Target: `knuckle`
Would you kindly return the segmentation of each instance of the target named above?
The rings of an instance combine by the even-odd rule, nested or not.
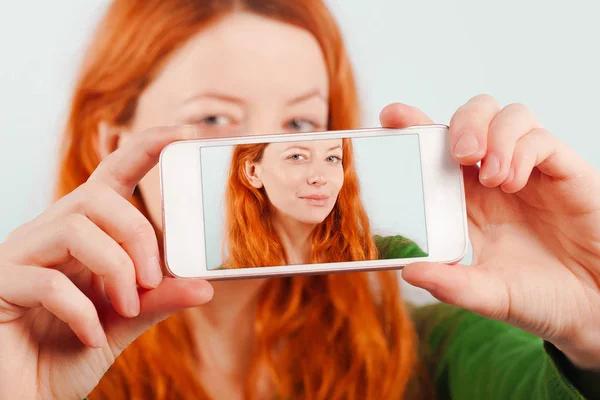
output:
[[[556,147],[559,143],[559,139],[546,129],[544,128],[534,128],[518,142],[519,147],[526,149],[531,149],[537,152],[541,148],[552,147]]]
[[[516,113],[531,114],[531,110],[526,106],[521,103],[517,102],[515,103],[511,103],[504,107],[506,111],[510,111],[512,113]]]
[[[497,101],[494,97],[490,95],[485,93],[481,93],[473,97],[473,100],[477,101],[493,103],[497,103]]]
[[[87,208],[89,203],[94,199],[98,184],[95,180],[88,180],[87,182],[79,186],[72,194],[73,196],[71,200],[72,208],[75,212],[83,212]]]
[[[107,185],[102,182],[98,180],[91,180],[82,185],[82,195],[80,197],[84,204],[88,204],[94,202],[102,201],[106,197],[107,193],[111,190]]]
[[[554,140],[555,138],[547,129],[543,128],[535,128],[526,136],[531,136],[532,139],[536,139],[545,141],[550,140]]]
[[[20,236],[22,233],[27,231],[29,224],[29,222],[18,227],[13,230],[6,236],[5,241],[6,242],[13,240]]]
[[[118,274],[120,277],[124,272],[126,273],[129,271],[133,271],[133,263],[130,257],[123,251],[119,251],[113,253],[111,257],[112,265],[113,266],[112,271],[113,274]]]
[[[171,133],[173,128],[167,127],[159,126],[135,133],[132,138],[135,143],[136,147],[143,149],[148,152],[152,150],[159,139]]]
[[[150,222],[143,217],[137,218],[136,216],[135,221],[130,224],[128,235],[133,241],[144,241],[153,240],[155,237],[155,232]]]
[[[470,104],[465,104],[460,106],[455,114],[455,117],[460,119],[463,124],[476,121],[479,119],[479,111]]]
[[[73,235],[79,235],[83,233],[85,229],[86,222],[86,218],[82,215],[77,213],[70,213],[64,217],[61,228],[59,231],[63,239]]]
[[[49,296],[53,296],[60,293],[64,292],[64,287],[70,282],[68,278],[63,274],[57,270],[49,269],[45,269],[44,272],[41,283],[41,293]]]
[[[492,110],[496,111],[500,109],[500,106],[497,100],[492,96],[488,94],[478,94],[470,99],[464,106],[467,106],[467,108],[474,108],[488,110]]]
[[[450,132],[452,136],[457,137],[465,133],[470,132],[479,135],[485,135],[487,126],[482,122],[482,118],[480,114],[480,111],[468,104],[465,104],[458,109],[452,118],[450,125]]]

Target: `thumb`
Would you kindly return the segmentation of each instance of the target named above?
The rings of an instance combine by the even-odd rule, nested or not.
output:
[[[434,123],[427,115],[420,110],[414,107],[399,103],[392,103],[383,108],[380,114],[380,120],[382,127],[389,128],[405,128],[410,126],[425,125],[430,125]]]
[[[170,278],[163,278],[161,283],[156,289],[144,290],[140,293],[140,314],[134,318],[127,318],[120,315],[112,308],[104,323],[108,341],[116,357],[122,351],[140,335],[157,323],[165,319],[172,314],[183,309],[198,306],[206,303],[212,299],[213,293],[213,288],[207,281]]]
[[[509,313],[509,292],[505,281],[493,270],[482,265],[474,266],[469,266],[458,264],[452,265],[436,263],[421,262],[411,264],[403,268],[402,277],[407,283],[424,289],[431,293],[437,300],[466,309],[488,318],[506,321]]]

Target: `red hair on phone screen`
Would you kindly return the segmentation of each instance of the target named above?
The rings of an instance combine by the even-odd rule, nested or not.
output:
[[[255,322],[256,346],[245,389],[246,398],[260,398],[259,377],[266,371],[279,399],[398,399],[406,396],[412,378],[419,373],[415,329],[400,296],[397,275],[392,271],[373,273],[349,273],[267,280],[259,296]],[[291,24],[311,32],[320,44],[329,73],[329,130],[352,129],[358,126],[359,107],[352,70],[338,29],[330,12],[321,0],[114,0],[94,35],[75,88],[64,137],[56,194],[63,196],[85,182],[100,162],[96,144],[99,122],[105,121],[116,126],[127,126],[134,115],[138,98],[172,53],[193,36],[218,19],[235,11],[246,11]],[[199,380],[193,358],[192,335],[186,319],[179,313],[154,326],[123,351],[92,393],[89,399],[209,399]],[[315,254],[321,254],[324,261],[349,254],[355,259],[370,258],[375,250],[371,241],[348,221],[340,230],[332,229],[331,223],[323,223],[314,243]],[[350,214],[362,209],[350,177],[340,198],[339,214]],[[137,190],[130,201],[147,216],[141,197]],[[281,262],[281,249],[270,247],[269,255]],[[359,224],[368,229],[368,220],[359,212]]]

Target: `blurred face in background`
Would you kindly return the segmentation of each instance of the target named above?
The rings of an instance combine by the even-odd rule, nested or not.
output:
[[[319,44],[309,32],[271,19],[240,11],[225,17],[201,31],[171,56],[160,73],[139,98],[136,113],[129,130],[135,132],[154,126],[184,124],[196,124],[204,137],[223,137],[256,134],[326,130],[328,121],[328,77],[326,65]],[[159,227],[161,218],[159,176],[157,166],[139,184],[152,223]]]

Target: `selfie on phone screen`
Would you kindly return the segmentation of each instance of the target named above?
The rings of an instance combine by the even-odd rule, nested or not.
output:
[[[205,147],[200,150],[201,168],[207,178],[203,182],[203,205],[206,218],[207,265],[209,269],[272,266],[286,259],[288,264],[305,264],[317,262],[344,262],[382,258],[427,257],[426,226],[418,142],[418,136],[397,135],[384,137],[252,144],[233,146]],[[400,173],[402,177],[396,184],[384,185],[384,182],[394,182]],[[226,173],[211,175],[212,171],[222,171]]]

